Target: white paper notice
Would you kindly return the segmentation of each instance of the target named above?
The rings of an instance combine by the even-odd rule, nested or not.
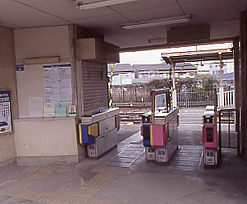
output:
[[[52,65],[44,66],[44,74],[45,88],[45,92],[46,104],[71,104],[72,102],[72,98],[71,77],[71,65],[69,64],[62,64],[60,65]]]
[[[42,97],[30,97],[29,100],[29,107],[30,117],[43,117],[43,101]]]

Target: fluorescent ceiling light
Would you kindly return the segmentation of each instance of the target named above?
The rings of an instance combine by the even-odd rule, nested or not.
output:
[[[87,2],[81,0],[77,0],[76,3],[78,8],[80,8],[82,10],[93,9],[103,7],[119,4],[130,2],[137,1],[139,0],[107,0],[101,1],[89,2],[85,3]]]
[[[134,29],[150,27],[166,25],[181,23],[190,22],[192,16],[190,15],[186,15],[182,16],[172,17],[167,18],[157,19],[142,21],[134,22],[123,24],[122,23],[121,28],[128,30],[129,29]]]

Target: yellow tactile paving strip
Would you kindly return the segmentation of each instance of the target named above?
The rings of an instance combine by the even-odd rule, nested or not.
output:
[[[56,168],[55,167],[51,168],[53,167],[48,167],[44,168],[41,168],[32,175],[33,176],[28,177],[28,179],[35,180],[41,180],[49,176],[50,175],[52,175],[56,170]]]
[[[118,204],[122,204],[113,201],[107,200],[103,200],[95,199],[94,195],[99,191],[109,182],[116,176],[122,174],[128,174],[128,170],[126,169],[111,167],[97,167],[91,171],[96,172],[96,175],[90,179],[82,186],[73,193],[67,193],[41,192],[32,191],[31,188],[36,183],[54,174],[59,173],[64,173],[71,172],[74,170],[70,167],[51,167],[37,168],[27,167],[21,172],[32,174],[24,179],[15,183],[13,183],[2,189],[0,189],[0,195],[9,196],[17,198],[29,200],[38,201],[45,203],[58,204]]]

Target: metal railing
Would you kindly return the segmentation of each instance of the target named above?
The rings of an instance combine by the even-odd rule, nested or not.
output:
[[[235,90],[230,90],[232,91],[225,91],[221,93],[222,92],[217,93],[217,104],[218,104],[217,106],[222,108],[223,107],[234,107],[235,105]]]
[[[222,140],[224,140],[224,134],[223,136],[224,129],[223,125],[227,125],[227,131],[225,131],[227,134],[227,138],[225,138],[226,140],[227,146],[223,146],[229,148],[236,148],[237,150],[237,156],[240,156],[240,147],[239,128],[239,112],[237,109],[233,109],[229,108],[231,109],[221,109],[219,112],[219,156],[221,156],[221,148],[223,147]],[[232,120],[232,115],[233,115],[235,127],[233,128],[231,128]],[[237,134],[232,134],[235,133]]]
[[[177,106],[180,107],[186,107],[199,106],[214,105],[214,92],[212,91],[199,91],[197,92],[177,92],[176,96],[177,102]],[[113,94],[113,102],[116,103],[121,103],[138,102],[143,103],[147,102],[151,102],[151,94],[150,96],[151,89],[145,88],[132,88],[128,89],[114,89]],[[223,89],[217,93],[217,106],[220,108],[229,108],[229,107],[233,108],[235,105],[235,92],[234,90],[228,91],[223,91]]]
[[[177,106],[180,107],[189,107],[193,106],[208,105],[213,105],[214,103],[214,92],[212,91],[208,91],[204,92],[181,92],[177,93]]]

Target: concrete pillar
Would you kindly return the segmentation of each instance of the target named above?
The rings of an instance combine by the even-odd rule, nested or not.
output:
[[[241,13],[240,26],[240,64],[241,62],[240,71],[240,88],[241,86],[240,93],[241,97],[240,98],[240,116],[241,114],[240,121],[240,133],[241,131],[240,138],[240,143],[241,153],[246,156],[247,142],[247,105],[246,107],[247,101],[247,11],[245,11]]]
[[[14,42],[14,34],[13,29],[8,28],[0,26],[0,90],[10,90],[11,92],[12,118],[14,119],[18,117],[17,97],[16,90],[16,72],[15,65]],[[1,134],[0,137],[0,167],[10,162],[11,161],[15,161],[16,156],[16,152],[14,142],[14,134],[12,133],[10,134]]]
[[[235,103],[235,108],[239,110],[240,102],[239,103],[240,95],[240,89],[239,91],[240,83],[240,72],[239,68],[240,70],[239,57],[240,57],[239,54],[239,38],[235,38],[233,44],[234,61],[234,80],[235,94],[235,98],[234,105]]]
[[[235,38],[233,42],[234,61],[234,80],[235,94],[233,103],[235,104],[235,108],[239,111],[240,111],[240,78],[240,70],[239,57],[239,38]],[[237,125],[240,122],[238,117],[237,116],[236,121],[236,130],[239,131],[239,125]]]

